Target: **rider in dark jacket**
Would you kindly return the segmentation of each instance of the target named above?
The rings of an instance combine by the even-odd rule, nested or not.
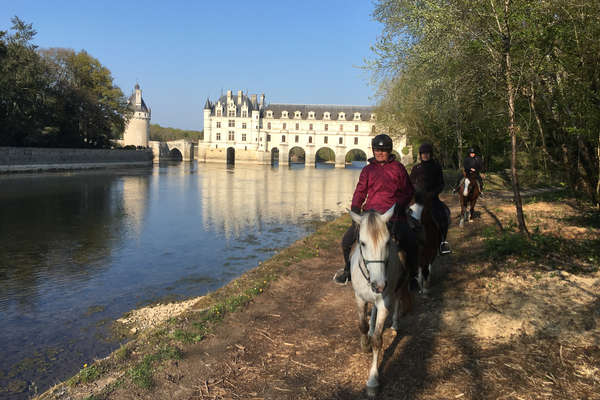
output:
[[[430,143],[425,143],[420,146],[419,151],[420,162],[413,167],[410,174],[411,181],[416,191],[417,202],[422,200],[418,197],[425,196],[432,198],[432,212],[435,223],[438,225],[442,235],[442,241],[440,245],[440,254],[448,254],[451,252],[446,238],[449,225],[449,218],[450,212],[447,206],[439,199],[439,194],[444,190],[444,181],[442,168],[437,160],[433,159],[433,147]]]
[[[363,210],[374,210],[380,213],[384,213],[396,204],[395,213],[391,221],[392,232],[402,249],[407,252],[407,263],[412,272],[416,269],[417,247],[416,236],[406,222],[405,210],[413,196],[414,191],[405,167],[391,153],[393,145],[392,140],[388,135],[382,134],[373,138],[372,143],[374,157],[369,160],[369,164],[362,170],[353,196],[351,208],[353,212],[359,213]],[[338,271],[334,277],[335,281],[341,285],[351,280],[350,271],[350,251],[358,235],[357,227],[354,223],[347,230],[342,239],[342,247],[345,263],[344,271]]]
[[[471,172],[475,173],[476,178],[479,184],[480,192],[483,192],[483,181],[480,173],[484,172],[483,171],[483,162],[480,156],[477,155],[475,149],[471,147],[468,150],[468,155],[463,162],[463,166],[465,174]],[[461,181],[464,177],[460,176],[455,187],[454,193],[460,185]]]

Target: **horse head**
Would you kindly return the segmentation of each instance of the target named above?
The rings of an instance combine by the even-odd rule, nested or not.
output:
[[[393,206],[382,215],[373,210],[367,211],[360,215],[351,211],[350,213],[353,220],[359,227],[359,236],[358,243],[362,264],[359,266],[364,277],[370,285],[372,291],[376,293],[383,293],[387,285],[386,269],[390,254],[390,245],[391,237],[386,225],[393,215],[395,206]]]

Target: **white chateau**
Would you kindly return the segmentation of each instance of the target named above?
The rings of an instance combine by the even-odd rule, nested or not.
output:
[[[197,159],[201,162],[257,163],[270,164],[273,160],[286,165],[290,160],[290,152],[295,148],[294,154],[303,153],[306,166],[314,166],[317,152],[323,148],[329,148],[335,155],[335,167],[344,167],[346,156],[351,150],[361,150],[368,159],[372,156],[371,141],[376,132],[374,106],[364,106],[303,104],[266,104],[264,94],[248,96],[239,90],[235,96],[229,89],[226,95],[221,96],[214,104],[208,98],[204,107],[204,138],[198,142]],[[394,142],[394,148],[400,155],[406,144],[406,137]]]
[[[124,131],[122,144],[146,147],[149,147],[150,122],[151,118],[151,110],[146,105],[142,97],[142,92],[138,83],[136,84],[133,93],[128,100],[128,107],[133,113],[131,118],[128,122],[125,131]]]

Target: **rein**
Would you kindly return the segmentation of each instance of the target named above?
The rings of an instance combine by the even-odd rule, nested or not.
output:
[[[359,261],[359,268],[363,276],[369,284],[371,283],[370,278],[370,274],[368,268],[368,264],[376,263],[380,263],[384,264],[384,269],[387,270],[389,259],[389,248],[390,244],[385,245],[388,247],[388,257],[383,260],[368,260],[363,256],[362,247],[360,243],[360,235],[358,238],[358,244],[361,258],[365,267],[364,271]],[[365,272],[366,269],[366,274]]]

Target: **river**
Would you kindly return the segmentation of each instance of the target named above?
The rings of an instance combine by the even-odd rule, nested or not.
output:
[[[160,300],[199,296],[222,286],[296,240],[314,231],[318,221],[332,220],[348,208],[361,169],[299,168],[260,166],[229,167],[213,164],[175,163],[144,168],[61,173],[21,174],[0,176],[0,387],[0,398],[25,399],[74,374],[86,363],[105,356],[121,344],[110,336],[110,323],[127,311]]]

